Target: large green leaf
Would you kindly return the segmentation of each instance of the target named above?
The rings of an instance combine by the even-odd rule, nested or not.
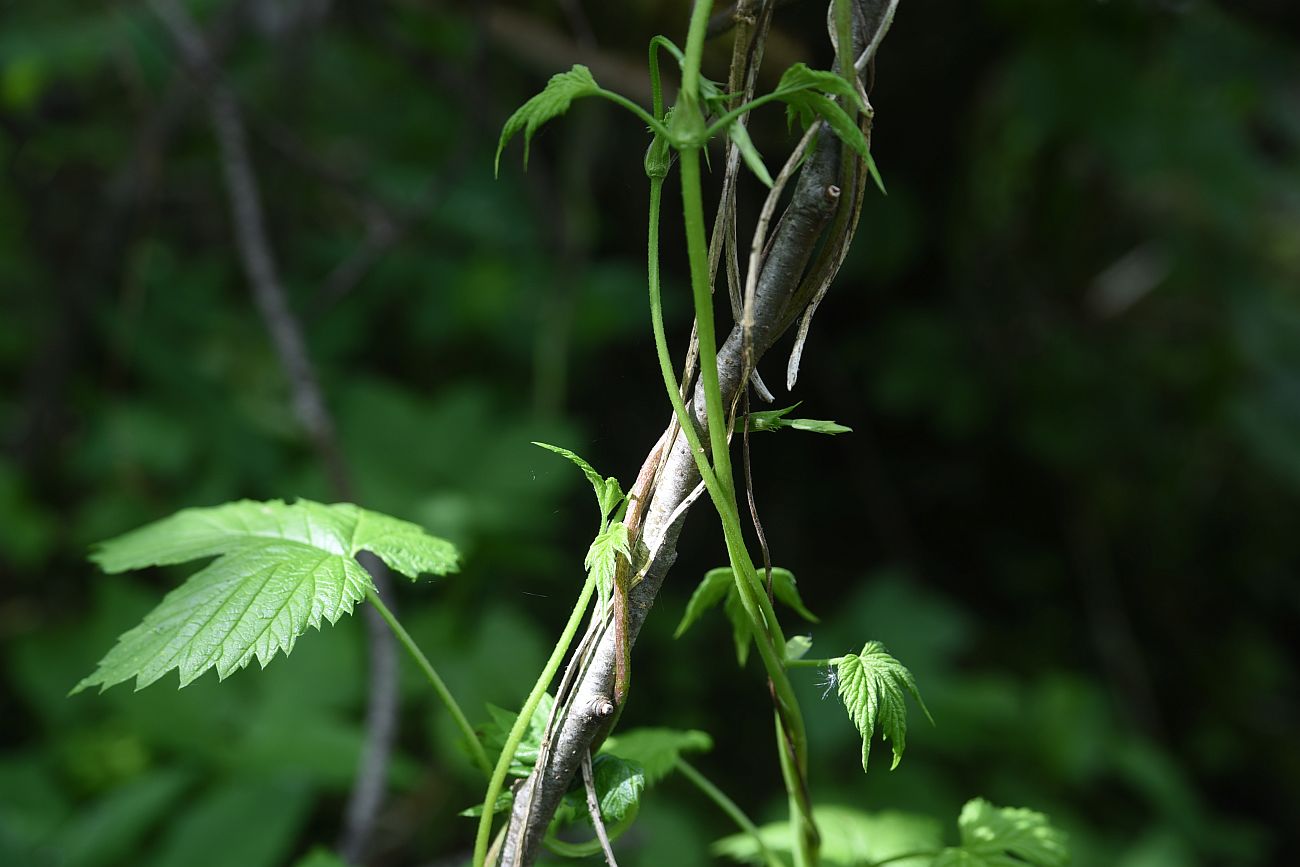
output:
[[[241,501],[210,508],[189,509],[99,545],[90,557],[106,571],[115,572],[217,556],[216,560],[170,593],[138,626],[122,635],[94,672],[74,687],[74,693],[98,684],[103,689],[133,678],[139,690],[176,668],[183,687],[213,667],[221,680],[256,658],[264,668],[278,652],[290,653],[298,637],[325,621],[334,623],[374,588],[369,575],[354,558],[363,549],[380,557],[389,567],[413,579],[424,573],[445,574],[458,569],[458,554],[449,542],[429,535],[413,524],[347,504],[327,505],[301,499],[294,503]]]
[[[686,752],[706,752],[712,749],[712,739],[706,732],[695,730],[681,730],[648,727],[629,730],[610,737],[603,743],[602,752],[639,764],[644,771],[646,785],[654,785],[672,772],[682,754]]]
[[[981,798],[975,798],[965,804],[958,820],[962,844],[958,847],[950,847],[942,851],[932,864],[936,867],[1061,867],[1069,862],[1064,833],[1051,826],[1047,815],[1024,808],[1000,808]]]
[[[886,860],[899,867],[927,867],[931,856],[924,855],[912,858],[899,858],[907,853],[937,850],[941,844],[940,824],[931,818],[893,811],[870,813],[846,806],[824,805],[813,808],[814,817],[821,834],[821,863],[830,867],[858,867]],[[763,864],[762,854],[753,836],[747,833],[739,833],[717,841],[712,848],[715,853],[738,861]],[[791,853],[791,835],[788,820],[761,826],[759,834],[768,850],[788,860]]]
[[[883,644],[870,640],[859,655],[849,655],[840,659],[837,667],[838,693],[862,738],[862,770],[867,771],[870,742],[878,726],[884,739],[892,742],[893,760],[891,768],[897,767],[905,748],[906,722],[905,691],[910,693],[928,717],[933,721],[920,695],[911,672],[887,652]]]

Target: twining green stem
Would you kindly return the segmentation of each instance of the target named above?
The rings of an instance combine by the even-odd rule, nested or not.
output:
[[[570,858],[584,858],[602,853],[602,845],[598,839],[594,839],[580,843],[574,843],[561,840],[549,832],[543,840],[543,845],[554,854]],[[634,822],[639,812],[639,801],[620,820],[606,827],[607,838],[612,842],[618,839]]]
[[[712,4],[710,0],[696,0],[689,25],[687,41],[685,46],[682,81],[682,93],[692,104],[699,88],[700,72],[703,49]]]
[[[373,590],[367,590],[367,599],[374,606],[401,644],[410,655],[425,676],[461,731],[475,762],[486,776],[491,773],[491,764],[476,733],[457,702],[430,662],[395,616]]]
[[[771,867],[784,867],[781,861],[767,848],[757,827],[741,809],[738,805],[694,767],[679,757],[676,768],[708,797],[744,831],[752,836],[764,861]]]
[[[484,808],[479,822],[473,857],[473,867],[484,867],[489,844],[494,806],[501,791],[512,760],[538,704],[562,663],[583,618],[596,586],[594,572],[586,581],[561,635],[509,733],[492,774],[484,800]]]
[[[735,499],[726,426],[726,416],[719,384],[713,298],[710,286],[700,172],[700,147],[688,147],[681,150],[680,166],[684,219],[690,272],[697,326],[701,379],[705,392],[707,424],[710,442],[712,462],[719,484],[730,499]]]

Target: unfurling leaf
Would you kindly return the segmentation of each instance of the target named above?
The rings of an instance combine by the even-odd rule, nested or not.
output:
[[[920,695],[911,672],[887,652],[879,641],[869,641],[860,654],[845,656],[838,663],[838,693],[850,717],[863,738],[862,757],[863,771],[867,770],[870,742],[878,726],[884,739],[892,742],[893,760],[891,768],[897,767],[905,749],[906,721],[905,691],[911,694],[931,721],[933,720]]]
[[[595,493],[603,522],[623,500],[624,494],[616,478],[612,477],[604,478],[587,462],[575,453],[567,449],[542,442],[533,442],[532,444],[562,456],[577,466],[592,485]]]
[[[696,589],[674,634],[675,638],[679,637],[707,610],[725,598],[724,612],[732,624],[734,641],[738,662],[742,667],[746,664],[752,640],[752,626],[736,588],[732,570],[728,567],[721,567],[709,571]],[[790,607],[806,620],[816,623],[819,619],[802,603],[793,574],[788,569],[772,568],[772,595]]]
[[[928,867],[932,856],[902,857],[909,853],[935,851],[941,846],[942,837],[939,823],[928,817],[893,811],[870,813],[848,806],[822,805],[813,808],[813,815],[821,834],[820,863],[829,867],[858,867],[887,861],[893,867]],[[745,863],[764,864],[763,854],[752,834],[739,833],[717,841],[712,847],[713,852]],[[792,836],[788,820],[761,826],[758,833],[766,849],[786,862],[790,861]]]
[[[965,804],[958,820],[961,846],[944,849],[933,862],[933,867],[1038,867],[1062,867],[1070,861],[1064,833],[1051,826],[1049,820],[1044,814],[1024,808],[998,808],[980,797]]]
[[[584,567],[596,578],[596,587],[602,611],[608,610],[608,603],[613,591],[615,574],[617,569],[617,558],[621,556],[630,561],[631,557],[627,526],[621,522],[611,522],[593,541],[584,560]]]
[[[754,432],[770,431],[786,428],[831,435],[852,432],[851,428],[831,421],[808,419],[787,419],[786,416],[801,404],[796,404],[782,409],[756,412],[752,412],[748,415],[750,430]]]
[[[416,525],[344,503],[327,505],[303,499],[289,505],[279,500],[266,502],[240,501],[216,507],[190,509],[98,545],[90,557],[109,573],[217,556],[215,560],[166,596],[139,626],[123,634],[95,670],[74,688],[73,693],[97,685],[104,689],[135,677],[137,690],[178,668],[182,688],[213,667],[222,680],[255,658],[264,668],[279,651],[287,655],[308,627],[320,628],[322,620],[333,623],[374,589],[370,576],[354,557],[364,549],[378,556],[391,568],[413,579],[424,573],[445,574],[458,569],[458,553],[449,542],[429,535]]]
[[[712,739],[706,732],[695,730],[677,730],[665,728],[639,728],[620,733],[608,738],[602,748],[602,752],[639,764],[644,772],[646,785],[654,785],[672,772],[683,752],[706,752],[712,749]]]
[[[601,93],[601,89],[585,65],[574,65],[570,71],[553,75],[542,91],[528,100],[508,118],[502,129],[494,164],[494,171],[499,172],[500,156],[510,139],[522,129],[525,137],[524,166],[527,167],[531,139],[538,128],[550,120],[565,113],[574,99]]]

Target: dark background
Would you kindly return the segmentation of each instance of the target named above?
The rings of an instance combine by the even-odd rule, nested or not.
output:
[[[815,613],[815,655],[840,655],[878,637],[916,674],[938,725],[914,717],[905,762],[890,774],[881,753],[864,778],[854,732],[840,706],[803,677],[818,802],[925,812],[951,823],[969,796],[1044,810],[1070,832],[1077,865],[1290,864],[1300,780],[1293,632],[1300,617],[1300,45],[1300,8],[1284,0],[1226,3],[1166,0],[905,0],[876,65],[874,153],[890,195],[869,194],[853,253],[815,322],[796,393],[801,414],[851,425],[852,435],[766,434],[753,440],[755,489],[775,564],[791,568]],[[292,415],[287,386],[239,266],[215,147],[202,100],[159,24],[143,4],[48,0],[0,8],[0,650],[0,863],[23,865],[276,865],[335,837],[361,738],[366,654],[360,618],[315,635],[263,673],[64,698],[115,639],[187,572],[98,575],[83,558],[90,544],[182,508],[242,498],[330,498],[324,472]],[[645,43],[656,32],[683,39],[687,3],[260,2],[193,3],[246,114],[272,240],[358,485],[358,501],[451,537],[467,554],[462,575],[399,588],[402,616],[477,721],[484,701],[518,707],[575,595],[595,517],[581,476],[529,440],[565,444],[628,484],[669,416],[651,346],[644,286],[645,137],[635,121],[607,103],[580,104],[536,139],[527,175],[515,144],[493,181],[491,159],[501,121],[553,73],[585,61],[603,84],[643,100]],[[720,611],[674,642],[670,635],[699,576],[725,560],[715,517],[699,506],[634,657],[634,691],[622,723],[707,729],[718,746],[696,762],[760,820],[785,811],[759,665],[738,672]],[[474,822],[454,816],[482,791],[445,715],[405,661],[401,742],[373,864],[455,863],[467,850]],[[651,790],[636,828],[619,843],[623,864],[708,864],[707,844],[733,829],[682,780]],[[822,7],[803,1],[780,10],[767,55],[766,87],[794,60],[829,66]],[[675,195],[668,195],[664,235],[671,345],[683,352],[690,322]],[[754,139],[773,166],[793,143],[776,108],[755,117]],[[770,385],[782,384],[788,339],[761,367]],[[724,77],[727,37],[711,42],[704,71]],[[747,180],[741,211],[751,217],[761,192]]]

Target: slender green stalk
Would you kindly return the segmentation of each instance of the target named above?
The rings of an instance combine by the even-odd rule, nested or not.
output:
[[[367,591],[367,599],[373,605],[425,676],[461,731],[467,743],[473,759],[486,776],[491,773],[491,764],[476,733],[457,702],[430,662],[395,616],[374,591]]]
[[[700,147],[687,147],[680,151],[680,168],[685,229],[691,280],[697,324],[701,379],[704,387],[706,403],[706,420],[710,441],[712,462],[720,485],[730,500],[734,502],[734,488],[727,437],[726,416],[719,387],[713,298],[710,286],[700,172]]]
[[[586,581],[567,623],[548,660],[509,733],[490,779],[476,836],[473,860],[474,867],[484,867],[489,844],[494,806],[503,786],[510,764],[531,719],[543,695],[558,670],[579,627],[595,589],[596,581],[593,573]]]
[[[684,52],[685,56],[682,80],[682,93],[692,105],[699,87],[701,61],[711,7],[711,0],[696,0],[689,25],[688,34]]]
[[[753,837],[764,861],[771,867],[784,867],[781,861],[767,848],[757,827],[739,806],[698,770],[683,759],[679,758],[675,767],[708,797],[744,831]]]
[[[625,108],[644,121],[651,130],[658,134],[667,135],[668,131],[664,125],[639,105],[633,101],[616,92],[600,88],[596,93]]]
[[[598,839],[594,839],[579,843],[573,843],[559,839],[549,832],[543,840],[543,845],[554,854],[570,858],[583,858],[602,853],[602,845]],[[621,820],[606,827],[607,838],[612,842],[616,840],[632,826],[639,812],[639,801]]]

